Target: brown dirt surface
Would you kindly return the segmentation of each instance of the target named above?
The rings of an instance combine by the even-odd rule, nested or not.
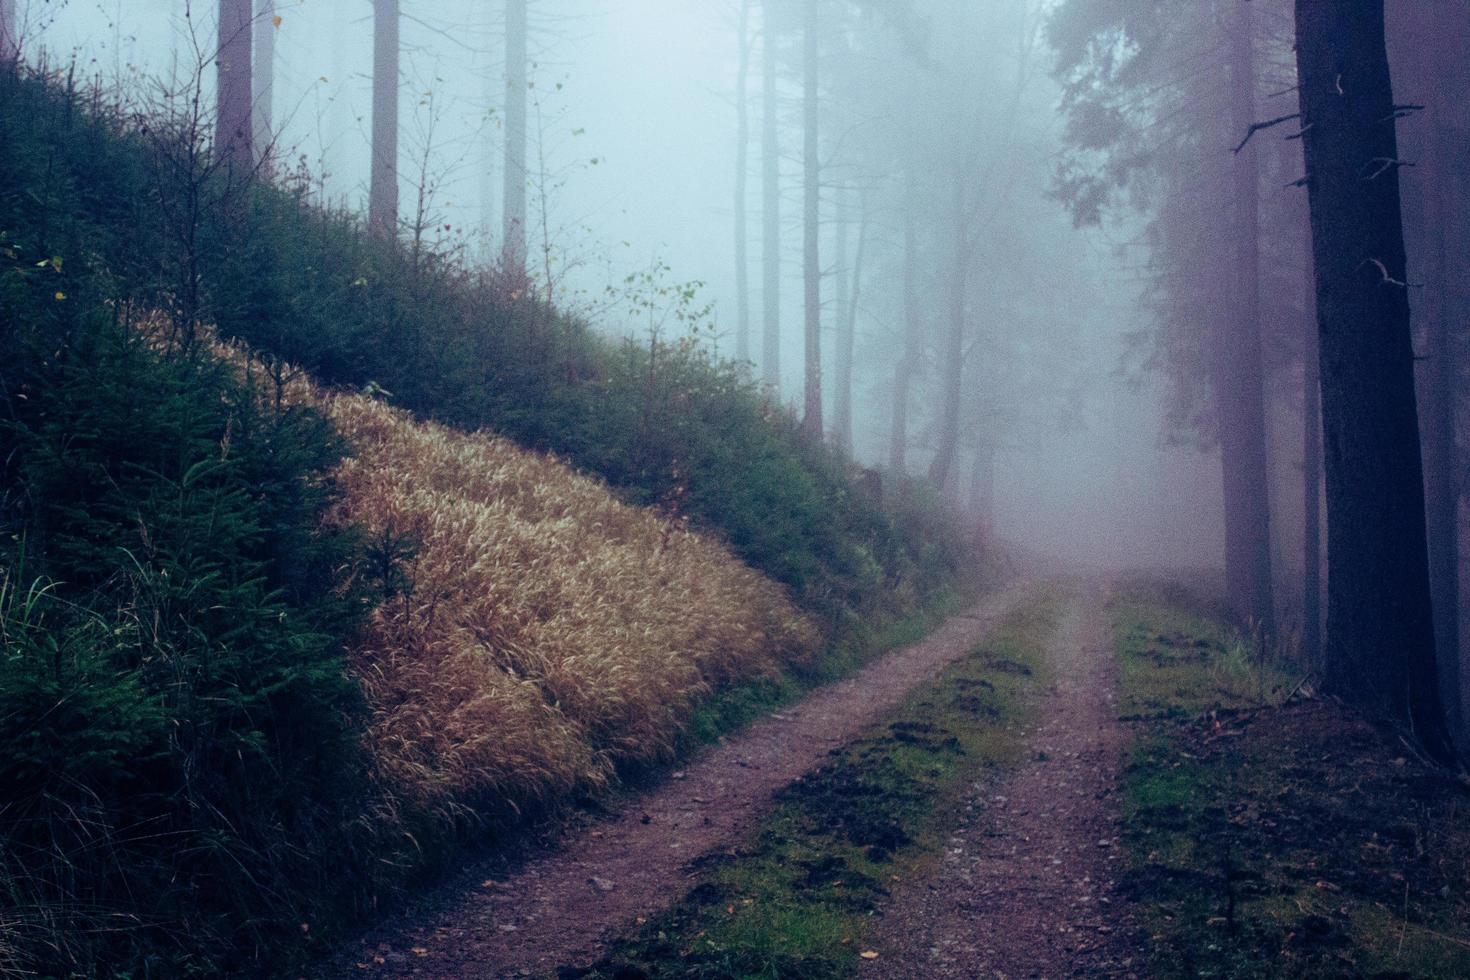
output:
[[[818,689],[797,705],[774,714],[702,754],[646,794],[631,797],[605,819],[574,828],[552,846],[509,869],[492,862],[457,876],[431,911],[390,919],[321,967],[318,976],[363,977],[487,978],[542,975],[564,965],[588,964],[604,951],[606,943],[677,900],[687,890],[692,861],[743,838],[779,788],[820,765],[831,752],[893,709],[915,687],[936,677],[947,664],[970,653],[992,625],[1023,598],[1027,589],[1018,586],[992,596],[967,613],[954,616],[922,642],[888,654],[847,679]]]
[[[952,835],[937,867],[927,878],[907,881],[895,888],[881,921],[865,941],[879,958],[864,963],[858,975],[865,978],[1003,978],[1085,976],[1132,977],[1145,970],[1130,905],[1118,888],[1128,862],[1119,838],[1119,780],[1126,737],[1113,702],[1114,659],[1098,590],[1082,587],[1048,649],[1054,683],[1037,711],[1038,726],[1030,735],[1030,759],[998,779],[978,782],[956,810]]]

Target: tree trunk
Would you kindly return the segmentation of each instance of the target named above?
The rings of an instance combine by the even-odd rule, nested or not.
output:
[[[819,442],[824,435],[821,348],[821,274],[819,248],[820,218],[819,98],[819,45],[818,0],[805,0],[804,47],[804,316],[805,323],[804,398],[803,430],[808,439]]]
[[[977,450],[972,475],[968,509],[975,519],[982,542],[988,541],[991,535],[994,521],[993,511],[994,489],[994,467],[995,447],[983,440]]]
[[[777,0],[766,0],[763,12],[763,132],[762,136],[763,196],[763,312],[762,379],[774,397],[778,397],[781,383],[781,326],[780,183],[780,150],[778,137],[779,107],[777,84],[777,42],[776,15],[772,12]]]
[[[1232,200],[1234,257],[1232,289],[1237,304],[1225,335],[1216,339],[1214,388],[1221,455],[1226,531],[1226,563],[1228,590],[1235,615],[1242,624],[1267,636],[1274,632],[1269,495],[1259,303],[1259,166],[1256,141],[1251,140],[1234,156],[1232,170]],[[1255,119],[1255,63],[1251,3],[1235,3],[1235,21],[1231,28],[1231,114],[1233,131],[1244,133]]]
[[[16,7],[16,0],[0,0],[0,67],[12,66],[18,62],[20,43]]]
[[[398,163],[400,24],[399,0],[374,0],[374,50],[371,149],[372,155],[369,202],[369,228],[374,235],[386,239],[396,237],[398,221]]]
[[[219,7],[219,32],[216,65],[217,77],[216,154],[228,166],[248,173],[253,163],[251,109],[252,90],[251,77],[251,0],[221,0]]]
[[[834,405],[835,418],[834,427],[836,441],[844,453],[851,455],[853,451],[852,395],[856,328],[868,234],[868,220],[865,201],[860,198],[860,217],[855,258],[849,270],[846,260],[847,225],[845,207],[838,222],[839,246],[838,268],[840,277],[838,291],[842,304],[838,327]]]
[[[258,162],[265,168],[269,168],[274,143],[273,92],[275,70],[276,0],[257,0],[254,26],[253,101],[253,139]]]
[[[1320,376],[1314,282],[1310,240],[1304,242],[1303,349],[1303,403],[1302,414],[1303,438],[1303,610],[1302,650],[1306,667],[1314,671],[1320,665],[1322,653],[1321,610],[1321,486],[1322,474]]]
[[[497,159],[498,149],[495,126],[491,125],[500,99],[504,96],[504,88],[496,70],[495,59],[488,48],[483,54],[484,85],[483,94],[483,131],[480,149],[480,202],[482,233],[481,257],[487,266],[493,265],[498,252],[496,230],[498,210],[497,193]],[[484,9],[487,36],[493,35],[495,15],[491,6],[487,3]]]
[[[1425,284],[1418,322],[1422,325],[1423,353],[1418,380],[1426,498],[1427,538],[1441,696],[1452,731],[1461,725],[1459,642],[1459,545],[1458,510],[1460,491],[1456,430],[1455,363],[1449,282],[1451,273],[1446,227],[1453,219],[1454,145],[1448,117],[1455,94],[1443,89],[1455,71],[1445,54],[1446,38],[1456,36],[1453,25],[1436,23],[1443,12],[1434,5],[1414,8],[1414,56],[1409,64],[1418,84],[1408,94],[1426,106],[1426,116],[1415,120],[1418,166],[1412,179],[1421,198],[1414,279]]]
[[[1405,724],[1433,754],[1446,759],[1451,752],[1439,695],[1429,581],[1424,498],[1398,176],[1395,113],[1385,42],[1383,0],[1296,0],[1297,55],[1316,275],[1328,518],[1328,602],[1325,685],[1373,714]]]
[[[918,273],[917,208],[917,169],[911,164],[906,168],[905,179],[903,278],[903,350],[895,369],[892,417],[890,432],[889,467],[895,476],[901,478],[907,475],[906,453],[908,438],[907,414],[913,377],[918,365],[919,347],[922,340],[917,277]]]
[[[950,278],[950,325],[942,356],[943,384],[936,453],[931,464],[929,478],[936,489],[944,491],[949,488],[958,446],[963,385],[964,349],[966,322],[967,277],[970,254],[967,223],[965,219],[965,176],[956,174],[953,209],[954,237],[952,248],[953,267]]]
[[[527,152],[528,140],[527,119],[529,83],[528,68],[528,0],[506,0],[506,72],[505,155],[502,215],[502,268],[515,281],[525,280],[527,249]]]
[[[737,305],[736,334],[736,359],[743,364],[750,361],[750,314],[747,214],[747,183],[749,130],[748,83],[751,48],[749,29],[751,0],[742,0],[739,25],[739,63],[737,75],[737,124],[734,203],[734,221]]]

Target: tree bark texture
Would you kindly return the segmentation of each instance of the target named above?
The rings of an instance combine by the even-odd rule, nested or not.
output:
[[[1386,50],[1383,0],[1296,0],[1297,55],[1316,275],[1328,528],[1328,601],[1325,685],[1373,714],[1406,725],[1436,756],[1447,757],[1449,744],[1438,688],[1428,567],[1424,497],[1397,162],[1396,116]]]
[[[399,0],[374,0],[374,45],[371,144],[372,160],[369,195],[369,228],[373,234],[386,239],[392,238],[397,234],[399,199],[398,173],[400,21]]]
[[[820,210],[819,107],[819,17],[818,0],[805,0],[804,45],[804,157],[804,403],[802,428],[809,440],[820,441],[824,434],[822,383],[821,323]]]
[[[216,97],[216,127],[215,146],[217,157],[229,167],[248,172],[253,165],[251,107],[252,93],[251,36],[252,14],[251,0],[221,0],[219,7],[218,44],[216,59],[217,86]]]
[[[1214,391],[1221,458],[1225,515],[1227,587],[1234,613],[1241,624],[1269,636],[1274,630],[1269,494],[1260,318],[1259,163],[1256,140],[1251,140],[1235,155],[1232,164],[1233,293],[1236,303],[1227,334],[1214,338]],[[1230,34],[1232,130],[1243,134],[1256,119],[1254,36],[1251,3],[1235,3]]]

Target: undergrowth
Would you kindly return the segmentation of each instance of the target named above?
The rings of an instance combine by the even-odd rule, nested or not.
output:
[[[702,859],[700,883],[671,909],[655,917],[590,970],[562,970],[562,978],[715,978],[738,977],[824,978],[846,976],[859,960],[866,923],[880,906],[892,882],[920,872],[943,848],[941,812],[977,779],[1016,760],[1025,747],[1019,729],[1034,708],[1034,694],[1045,681],[1044,650],[1059,615],[1059,596],[1042,593],[1005,618],[981,646],[916,692],[875,730],[833,754],[830,762],[779,792],[776,808],[740,847]]]
[[[1151,967],[1159,977],[1464,977],[1470,973],[1470,795],[1462,785],[1411,758],[1404,748],[1333,700],[1285,698],[1297,688],[1289,672],[1275,672],[1240,656],[1232,634],[1176,601],[1134,591],[1115,598],[1112,608],[1123,681],[1122,712],[1134,725],[1134,742],[1125,778],[1124,836],[1132,859],[1127,887],[1142,908],[1153,949]]]
[[[717,362],[692,340],[613,340],[434,242],[388,243],[366,233],[358,217],[314,204],[309,174],[282,174],[275,183],[239,179],[210,155],[208,126],[179,91],[143,108],[121,94],[25,69],[0,73],[0,638],[0,967],[50,975],[156,977],[280,971],[441,863],[472,832],[521,820],[575,786],[602,787],[622,764],[661,759],[858,660],[874,623],[900,622],[961,582],[971,542],[923,486],[878,494],[859,488],[850,462],[799,437],[792,418],[763,397],[742,367]],[[245,379],[201,342],[208,324],[252,344],[269,368]],[[289,361],[362,397],[292,401]],[[407,411],[462,430],[490,429],[534,450],[547,450],[618,491],[495,437],[411,424]],[[164,339],[143,342],[137,321],[159,322]],[[776,584],[737,566],[718,543]]]

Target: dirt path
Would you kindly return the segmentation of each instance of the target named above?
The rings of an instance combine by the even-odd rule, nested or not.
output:
[[[1084,588],[1074,600],[1049,650],[1055,684],[1038,711],[1039,725],[1030,737],[1031,761],[999,780],[977,784],[955,816],[955,829],[939,867],[927,880],[907,882],[895,889],[880,924],[866,942],[881,955],[859,970],[862,978],[972,978],[993,977],[1134,976],[1143,969],[1125,900],[1116,893],[1115,880],[1125,861],[1118,838],[1116,793],[1125,736],[1112,703],[1113,661],[1098,590]]]
[[[830,750],[850,739],[950,662],[970,652],[994,622],[1018,603],[1026,590],[1018,587],[992,597],[968,613],[953,617],[922,642],[887,655],[845,681],[824,687],[787,711],[775,714],[702,756],[663,785],[634,800],[620,814],[579,833],[554,850],[493,881],[477,882],[449,900],[432,917],[389,922],[343,953],[322,975],[348,977],[410,976],[436,978],[533,976],[595,959],[606,941],[636,927],[637,920],[670,905],[686,891],[690,861],[741,838],[767,807],[772,793],[822,762]]]

